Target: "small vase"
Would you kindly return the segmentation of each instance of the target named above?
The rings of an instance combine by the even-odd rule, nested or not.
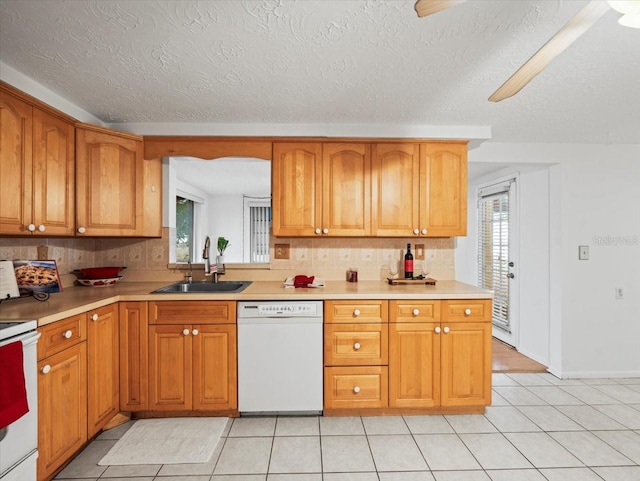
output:
[[[216,264],[218,269],[224,269],[225,260],[225,256],[223,255],[217,255],[216,258]]]

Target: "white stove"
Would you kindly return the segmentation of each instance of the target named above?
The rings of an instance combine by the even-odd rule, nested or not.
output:
[[[38,432],[37,427],[37,410],[38,406],[37,397],[37,342],[40,335],[36,330],[37,324],[35,320],[30,321],[12,322],[0,321],[0,347],[16,342],[23,342],[23,364],[29,412],[14,422],[5,427],[0,429],[0,481],[24,481],[36,479],[37,443]]]

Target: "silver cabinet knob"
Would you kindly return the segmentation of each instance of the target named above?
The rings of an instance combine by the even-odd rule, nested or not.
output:
[[[356,394],[360,392],[360,388],[359,386],[355,386],[353,389],[353,392]]]
[[[97,321],[99,317],[98,314],[94,313],[91,317],[92,322],[93,321]]]
[[[358,317],[361,313],[359,309],[356,309],[353,311],[353,315],[356,317]]]
[[[329,233],[329,229],[328,228],[324,228],[322,232],[324,233],[322,234],[327,234]]]
[[[414,235],[418,235],[419,234],[419,230],[418,229],[414,229],[413,232]]]
[[[320,228],[316,228],[314,232],[316,233],[314,234],[321,234],[321,230]]]
[[[188,328],[187,330],[186,327],[182,332],[185,336],[189,335],[190,332]]]
[[[45,226],[41,224],[41,225],[38,226],[38,231],[43,232],[47,229],[46,228]]]
[[[356,342],[353,347],[356,351],[360,349],[361,346],[360,343]]]
[[[27,226],[27,230],[31,231],[29,232],[34,232],[36,230],[36,226],[34,224],[30,224]]]
[[[466,316],[470,316],[472,312],[470,308],[466,308],[464,312],[465,317]]]
[[[41,372],[44,374],[48,374],[50,372],[51,368],[52,367],[48,364],[41,368]]]
[[[193,329],[192,331],[192,335],[195,336],[197,336],[199,333],[198,329]]]
[[[443,331],[444,331],[445,334],[450,332],[450,328],[448,327],[444,327]]]
[[[412,313],[414,317],[415,316],[418,316],[420,313],[419,309],[413,309]]]
[[[442,329],[438,326],[437,328],[436,326],[434,330],[436,334],[440,334],[441,330]]]
[[[63,333],[63,337],[66,339],[70,339],[71,338],[73,334],[72,330],[68,330]]]
[[[83,227],[79,227],[77,230],[78,233],[80,234],[84,234],[86,231],[87,230]]]
[[[422,229],[421,232],[422,235],[426,235],[427,233],[427,229]]]

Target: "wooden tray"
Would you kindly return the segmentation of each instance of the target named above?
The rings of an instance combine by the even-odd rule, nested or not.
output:
[[[399,279],[387,278],[389,285],[411,285],[422,284],[435,286],[437,281],[434,279],[428,277],[423,279]]]

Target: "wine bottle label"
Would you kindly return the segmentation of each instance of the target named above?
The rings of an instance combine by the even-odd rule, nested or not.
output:
[[[404,269],[405,273],[413,273],[413,260],[405,260],[404,263]]]

